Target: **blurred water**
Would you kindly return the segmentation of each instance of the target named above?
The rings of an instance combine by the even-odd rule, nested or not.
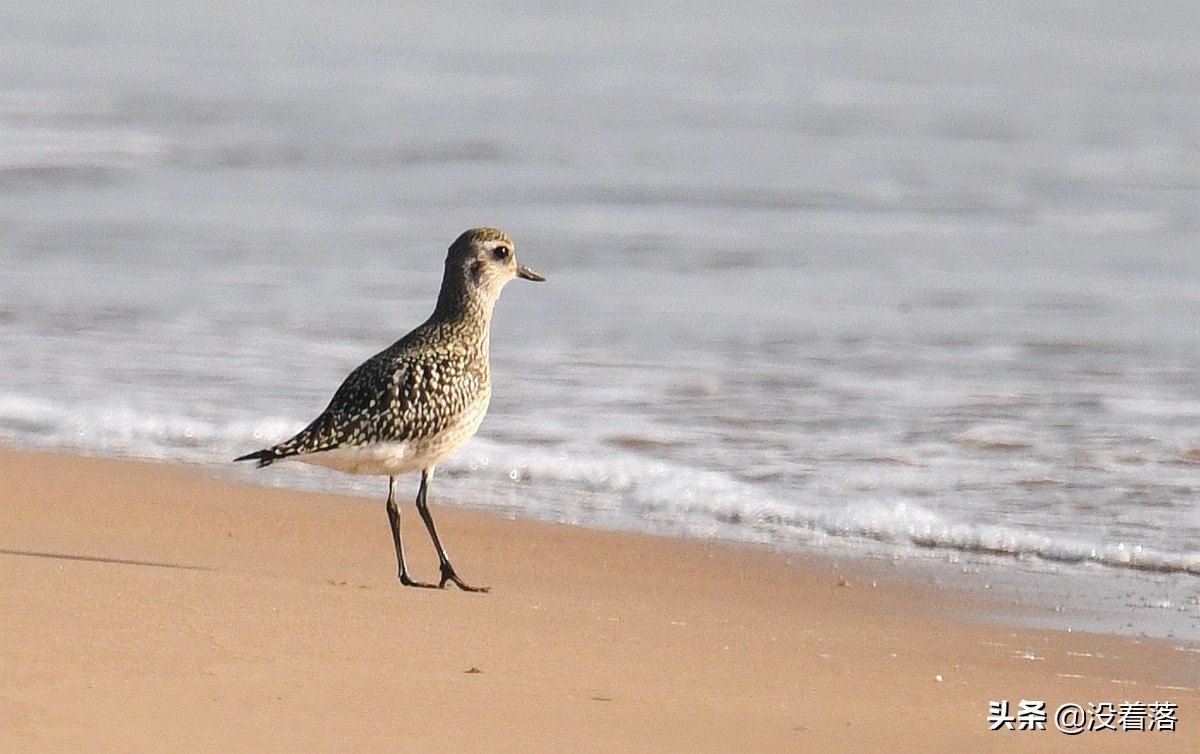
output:
[[[589,8],[531,1],[489,10],[456,3],[357,3],[63,4],[15,1],[0,11],[0,438],[12,444],[215,464],[288,435],[316,414],[350,368],[419,323],[432,308],[445,247],[465,227],[488,224],[508,229],[523,261],[549,277],[545,286],[510,285],[497,310],[493,345],[495,400],[480,435],[444,467],[438,498],[566,521],[900,558],[988,559],[1067,576],[1129,568],[1148,590],[1179,589],[1170,609],[1199,625],[1200,349],[1200,18],[1193,2],[1005,3],[1001,8],[950,3],[611,3]],[[243,478],[382,493],[382,483],[285,465]]]

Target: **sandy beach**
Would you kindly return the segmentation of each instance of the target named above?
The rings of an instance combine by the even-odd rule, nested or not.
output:
[[[214,480],[207,469],[14,451],[0,452],[0,670],[0,751],[748,751],[1193,751],[1200,718],[1200,652],[1179,643],[1007,627],[988,603],[873,574],[866,566],[724,546],[505,519],[436,506],[439,527],[464,579],[492,586],[492,594],[404,589],[397,582],[382,502],[233,484]],[[1072,737],[1054,730],[1053,713],[1061,704],[1173,702],[1177,731],[1087,731]],[[1014,715],[1021,699],[1046,701],[1046,730],[989,730],[989,703],[1007,699]],[[405,510],[411,561],[418,577],[433,578],[436,561],[410,505]]]

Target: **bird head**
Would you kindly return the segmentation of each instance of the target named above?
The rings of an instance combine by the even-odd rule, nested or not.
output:
[[[494,302],[505,284],[517,277],[534,281],[545,281],[542,276],[517,261],[514,244],[504,232],[494,228],[474,228],[464,232],[450,246],[447,259],[446,281],[453,277],[465,284],[468,293],[490,302]]]

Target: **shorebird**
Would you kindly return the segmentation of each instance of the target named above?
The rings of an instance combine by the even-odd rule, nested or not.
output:
[[[353,370],[335,393],[327,408],[294,437],[271,447],[241,456],[234,461],[256,461],[260,468],[282,459],[293,459],[350,473],[389,476],[389,491],[386,507],[395,549],[400,582],[407,587],[442,588],[450,581],[464,591],[483,592],[488,588],[470,586],[457,575],[438,536],[427,503],[427,491],[436,466],[476,432],[489,406],[491,385],[488,355],[491,313],[504,285],[515,277],[542,282],[544,277],[517,262],[513,243],[505,233],[493,228],[476,228],[463,232],[449,247],[440,291],[433,314],[421,325]],[[415,581],[409,574],[402,546],[400,513],[396,498],[398,475],[420,470],[421,477],[415,503],[439,557],[440,581],[436,584]]]

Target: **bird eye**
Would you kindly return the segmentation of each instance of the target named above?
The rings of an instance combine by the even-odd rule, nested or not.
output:
[[[494,258],[499,261],[504,261],[508,259],[511,252],[508,247],[502,245],[494,248],[492,252]]]

